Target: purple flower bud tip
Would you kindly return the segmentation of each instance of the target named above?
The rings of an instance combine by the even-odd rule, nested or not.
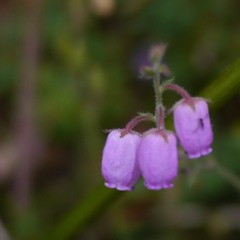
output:
[[[105,186],[111,188],[115,188],[122,191],[129,191],[133,190],[135,184],[138,180],[140,175],[140,171],[138,165],[136,156],[140,141],[140,137],[137,133],[131,132],[128,133],[121,138],[121,130],[114,130],[109,133],[104,149],[102,160],[102,174],[105,180]]]
[[[189,158],[197,158],[201,156],[207,155],[212,152],[211,144],[213,140],[213,134],[209,115],[207,102],[203,99],[199,98],[192,98],[191,101],[183,99],[176,104],[174,108],[174,123],[177,135],[179,139],[181,144],[187,153]]]
[[[178,169],[178,164],[177,143],[175,135],[171,132],[165,130],[161,130],[153,129],[144,134],[141,141],[138,153],[138,158],[140,170],[143,177],[145,181],[145,185],[148,189],[153,190],[159,190],[163,188],[169,188],[173,187],[173,180],[176,178]]]

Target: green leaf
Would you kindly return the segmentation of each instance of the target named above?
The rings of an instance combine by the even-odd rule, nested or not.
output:
[[[211,84],[206,87],[199,95],[205,98],[208,98],[213,101],[210,105],[211,108],[216,109],[220,107],[232,96],[239,91],[240,83],[240,59],[238,59],[235,63],[226,68],[218,78],[211,82]]]
[[[73,207],[57,224],[53,229],[51,234],[48,235],[46,239],[57,240],[69,239],[75,232],[81,232],[87,224],[98,216],[107,208],[117,200],[124,193],[119,191],[115,190],[108,189],[102,186],[100,186],[89,194],[82,200]]]

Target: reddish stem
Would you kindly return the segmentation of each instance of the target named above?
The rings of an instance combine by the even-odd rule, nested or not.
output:
[[[153,120],[153,117],[151,116],[138,116],[134,118],[133,118],[126,126],[122,131],[121,136],[122,137],[126,135],[128,133],[139,123],[143,121],[149,121]]]
[[[162,85],[162,88],[165,89],[173,90],[174,91],[181,95],[181,96],[187,100],[190,100],[191,99],[191,95],[183,88],[175,84],[169,84],[171,83]]]
[[[158,105],[156,110],[157,112],[157,119],[156,124],[157,122],[157,128],[160,129],[164,129],[165,125],[164,124],[164,107],[162,105]]]

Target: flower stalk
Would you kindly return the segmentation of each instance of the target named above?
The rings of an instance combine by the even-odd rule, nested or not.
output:
[[[154,86],[155,95],[156,105],[156,110],[158,105],[161,105],[162,101],[162,96],[160,86],[160,74],[159,70],[160,64],[159,62],[155,62],[153,67],[154,71],[154,76],[153,80]]]
[[[164,109],[163,105],[158,105],[156,111],[157,111],[156,114],[156,120],[157,128],[159,129],[163,129],[165,128],[164,119],[165,115],[164,117]]]
[[[168,84],[164,84],[160,87],[163,89],[167,89],[172,90],[176,92],[184,98],[184,99],[189,100],[191,99],[191,95],[183,88],[175,84],[169,83]]]
[[[164,107],[162,101],[162,97],[161,78],[161,71],[160,71],[162,67],[162,60],[165,52],[166,46],[166,45],[161,44],[163,45],[159,45],[152,48],[151,53],[151,57],[153,65],[153,69],[154,73],[153,81],[155,96],[155,114],[156,124],[158,129],[164,129]]]
[[[146,121],[151,121],[155,120],[153,116],[151,115],[141,115],[139,116],[138,116],[132,119],[121,132],[121,136],[119,137],[123,137],[132,130],[135,126],[141,122]]]

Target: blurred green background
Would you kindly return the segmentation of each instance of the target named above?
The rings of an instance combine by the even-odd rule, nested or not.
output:
[[[17,239],[35,239],[134,240],[240,239],[240,229],[239,180],[237,176],[240,172],[240,56],[240,0],[175,0],[171,1],[145,0],[18,0],[2,0],[0,4],[0,169],[0,240]],[[142,64],[146,63],[147,50],[150,45],[165,41],[168,45],[165,61],[179,84],[185,88],[193,95],[199,95],[211,99],[210,110],[215,137],[211,156],[194,161],[184,161],[184,155],[181,159],[181,165],[188,167],[184,174],[179,174],[173,189],[151,192],[144,188],[141,180],[134,192],[124,193],[104,188],[100,170],[102,149],[106,138],[103,129],[121,128],[139,112],[154,112],[154,98],[151,80],[140,80],[138,72]],[[170,92],[165,94],[164,101],[168,108],[180,97]],[[227,169],[211,169],[213,159]],[[142,124],[136,130],[143,131],[154,125]],[[172,117],[169,117],[168,128],[172,129]]]

